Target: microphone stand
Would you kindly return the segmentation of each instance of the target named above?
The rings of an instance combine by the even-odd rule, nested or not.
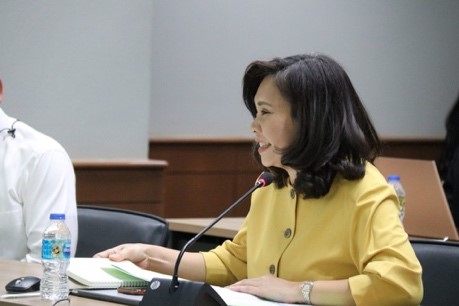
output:
[[[269,185],[273,178],[264,178],[262,175],[271,176],[270,172],[264,172],[257,181],[255,185],[241,197],[224,211],[212,222],[203,229],[185,244],[181,249],[175,264],[172,280],[157,278],[152,279],[148,288],[139,306],[182,306],[228,306],[214,289],[210,285],[203,282],[189,281],[178,281],[178,270],[181,260],[187,249],[191,246],[211,228],[233,209],[238,205],[257,189]]]

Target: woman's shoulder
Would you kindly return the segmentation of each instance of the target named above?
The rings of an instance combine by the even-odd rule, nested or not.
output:
[[[330,192],[335,192],[343,196],[353,197],[355,199],[360,198],[363,196],[370,194],[376,195],[382,193],[386,194],[388,190],[391,191],[390,187],[387,183],[386,179],[376,166],[369,162],[366,162],[365,168],[365,172],[364,176],[360,179],[354,180],[348,180],[339,175],[337,177]]]
[[[386,179],[376,166],[370,162],[367,161],[365,164],[365,172],[363,177],[359,179],[351,180],[346,179],[342,176],[338,174],[335,180],[335,182],[339,183],[344,184],[350,187],[353,186],[356,188],[363,185],[386,184]]]

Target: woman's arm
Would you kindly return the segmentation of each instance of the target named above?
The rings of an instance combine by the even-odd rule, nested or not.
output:
[[[251,279],[245,279],[227,287],[235,291],[247,293],[267,299],[285,303],[297,303],[304,304],[305,302],[301,289],[302,282],[295,282],[285,280],[269,275],[263,277]],[[331,281],[315,281],[312,289],[310,293],[310,300],[313,305],[355,305],[350,289],[349,284],[347,280],[335,280]]]
[[[155,245],[139,244],[123,244],[111,249],[106,250],[95,255],[94,257],[108,258],[113,261],[130,260],[141,268],[150,270],[165,274],[172,275],[179,252],[179,251]],[[196,281],[205,281],[205,266],[203,256],[199,253],[186,252],[182,258],[179,268],[179,277]]]

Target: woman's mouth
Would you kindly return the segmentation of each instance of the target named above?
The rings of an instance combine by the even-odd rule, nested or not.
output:
[[[271,145],[270,143],[263,143],[261,142],[259,143],[259,147],[258,151],[260,154],[266,151]]]

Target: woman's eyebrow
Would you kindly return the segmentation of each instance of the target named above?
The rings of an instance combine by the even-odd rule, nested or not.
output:
[[[264,101],[257,101],[256,104],[258,106],[272,106],[271,103]]]

